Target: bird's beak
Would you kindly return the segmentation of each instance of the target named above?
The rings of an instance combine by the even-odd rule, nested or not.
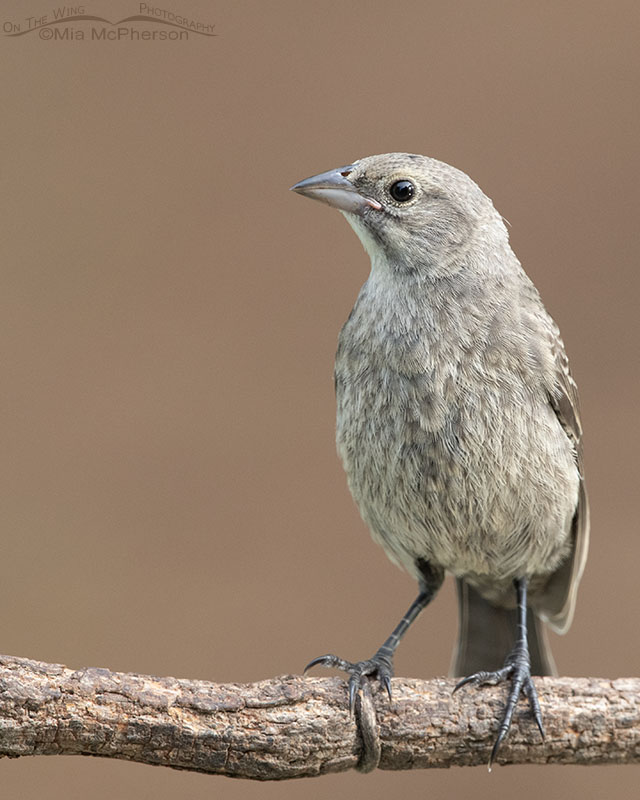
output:
[[[361,195],[347,177],[354,168],[352,164],[325,172],[303,180],[290,187],[292,191],[328,204],[333,207],[345,212],[360,214],[367,208],[379,210],[383,207],[376,201]]]

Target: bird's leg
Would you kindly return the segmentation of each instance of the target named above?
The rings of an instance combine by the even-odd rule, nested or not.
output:
[[[454,691],[468,684],[476,685],[489,684],[494,685],[508,679],[511,683],[505,708],[489,761],[489,768],[493,762],[503,741],[509,730],[517,702],[521,693],[526,695],[534,719],[544,740],[544,732],[538,696],[531,675],[527,631],[527,578],[514,580],[517,595],[518,611],[518,620],[516,644],[511,652],[507,657],[503,668],[492,672],[481,671],[463,679],[456,686]]]
[[[442,583],[443,572],[432,567],[428,562],[420,560],[417,565],[421,573],[420,592],[391,634],[371,658],[357,662],[350,662],[332,654],[328,654],[314,659],[305,667],[305,673],[312,667],[318,665],[340,669],[348,673],[349,706],[353,714],[357,694],[368,677],[375,676],[386,690],[391,700],[391,678],[394,674],[393,657],[401,639],[420,613],[433,598]]]
[[[304,672],[317,665],[336,668],[349,673],[349,704],[353,713],[357,693],[360,689],[365,678],[371,676],[376,676],[391,698],[391,685],[390,680],[393,675],[393,656],[401,639],[412,623],[430,600],[431,596],[426,591],[421,591],[392,633],[371,658],[357,662],[350,662],[332,654],[323,655],[312,660],[305,668]]]

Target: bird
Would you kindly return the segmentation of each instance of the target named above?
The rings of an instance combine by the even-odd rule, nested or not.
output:
[[[317,664],[347,672],[350,709],[368,680],[378,681],[391,698],[394,655],[402,637],[439,590],[446,573],[454,576],[458,594],[459,634],[452,661],[452,674],[462,678],[455,687],[506,684],[506,699],[489,759],[490,767],[508,733],[519,698],[524,696],[543,739],[544,727],[533,675],[556,674],[545,625],[562,634],[570,627],[588,550],[589,512],[584,478],[582,435],[578,395],[559,330],[510,246],[505,220],[477,184],[463,171],[431,157],[406,153],[390,153],[363,158],[295,183],[291,190],[340,210],[359,238],[371,261],[371,270],[340,333],[335,361],[336,443],[351,493],[374,541],[381,545],[390,559],[418,580],[419,594],[388,638],[371,657],[354,662],[329,654],[311,660],[304,672]]]

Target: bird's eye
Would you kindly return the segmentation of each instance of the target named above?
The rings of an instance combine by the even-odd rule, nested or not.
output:
[[[415,193],[415,186],[411,181],[404,179],[395,182],[390,186],[389,191],[391,196],[395,201],[403,203],[411,199]]]

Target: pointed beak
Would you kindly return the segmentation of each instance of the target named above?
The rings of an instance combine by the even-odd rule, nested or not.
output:
[[[383,207],[376,201],[361,195],[347,177],[354,168],[352,164],[325,172],[303,180],[292,186],[291,190],[308,197],[318,200],[342,211],[358,214],[362,214],[367,207],[379,210]]]

